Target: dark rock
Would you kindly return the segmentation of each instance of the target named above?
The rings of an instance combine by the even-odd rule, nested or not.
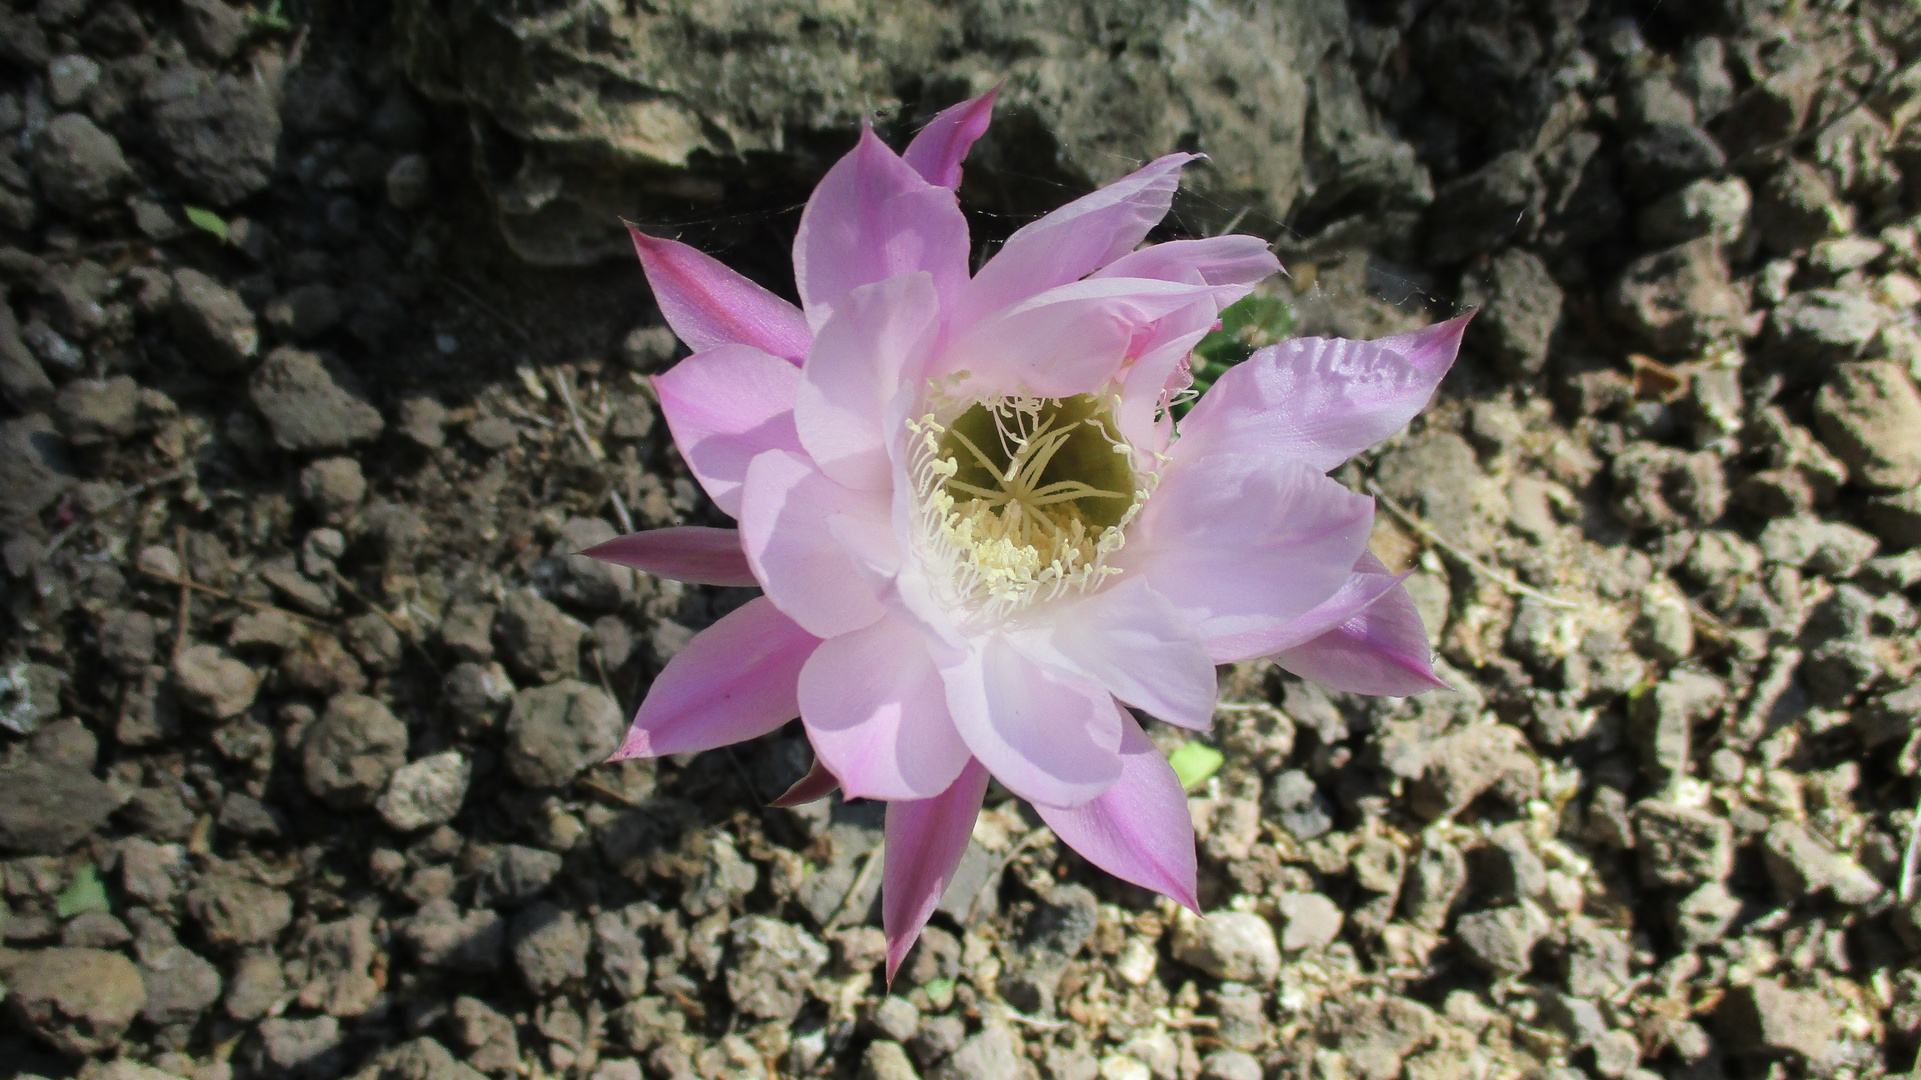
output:
[[[265,79],[226,74],[214,75],[186,63],[161,69],[145,83],[140,94],[149,116],[150,134],[161,158],[195,195],[217,207],[228,207],[266,188],[270,184],[282,124],[274,92]]]
[[[1440,1028],[1439,1022],[1429,1008],[1400,996],[1353,1006],[1339,1022],[1338,1050],[1347,1060],[1352,1075],[1361,1080],[1394,1080],[1401,1075],[1404,1057],[1433,1039]]]
[[[481,973],[497,970],[501,964],[506,942],[506,921],[496,912],[483,908],[462,912],[451,900],[441,899],[424,904],[416,914],[398,924],[399,937],[410,947],[421,964],[431,967],[443,967],[453,971]]]
[[[1847,205],[1839,200],[1817,169],[1803,162],[1791,161],[1766,178],[1755,193],[1754,224],[1764,243],[1773,250],[1785,254],[1804,252],[1820,241],[1847,233],[1853,226],[1853,215]]]
[[[1745,322],[1748,311],[1746,297],[1731,283],[1728,267],[1717,241],[1711,235],[1642,257],[1630,263],[1607,299],[1613,316],[1650,347],[1666,353],[1693,353],[1717,338],[1733,335]]]
[[[216,822],[223,831],[254,840],[267,840],[276,839],[283,835],[286,829],[284,817],[278,810],[242,792],[230,791],[222,801]]]
[[[55,398],[54,413],[60,428],[74,447],[102,446],[131,436],[138,431],[140,388],[131,377],[122,375],[106,379],[76,379],[63,386]]]
[[[133,173],[117,141],[85,115],[66,113],[53,118],[34,140],[34,171],[41,190],[52,204],[75,215],[87,215],[116,200],[134,179]]]
[[[118,1046],[131,1023],[146,1004],[146,990],[136,966],[120,953],[90,949],[56,948],[0,955],[0,974],[9,989],[3,1008],[23,1029],[65,1053],[80,1056],[99,1054]]]
[[[1764,838],[1765,861],[1770,877],[1788,903],[1805,900],[1821,890],[1829,890],[1838,902],[1852,906],[1868,904],[1883,892],[1880,882],[1852,858],[1836,851],[1804,824],[1792,821],[1779,821],[1769,828]]]
[[[1428,244],[1430,258],[1437,263],[1457,262],[1478,253],[1495,251],[1537,227],[1542,205],[1541,180],[1529,155],[1516,151],[1501,154],[1479,170],[1445,184],[1437,192],[1428,216],[1430,227]]]
[[[171,326],[190,350],[190,358],[207,371],[215,373],[229,373],[243,370],[258,353],[260,337],[254,315],[240,295],[194,268],[180,268],[172,276]]]
[[[1726,702],[1727,690],[1720,681],[1710,676],[1683,670],[1674,670],[1654,686],[1634,699],[1632,709],[1633,730],[1644,768],[1653,783],[1666,786],[1689,772],[1693,727],[1714,716]]]
[[[1921,396],[1905,372],[1888,360],[1840,364],[1815,398],[1815,426],[1826,446],[1849,467],[1851,477],[1864,486],[1885,491],[1903,491],[1921,484]]]
[[[304,1080],[321,1080],[339,1075],[345,1056],[344,1037],[337,1019],[327,1016],[298,1019],[275,1017],[262,1021],[256,1030],[259,1041],[254,1057],[255,1072],[260,1075],[284,1076]]]
[[[1669,191],[1692,180],[1718,172],[1726,165],[1726,157],[1713,138],[1690,122],[1661,122],[1628,139],[1623,152],[1623,165],[1632,190],[1645,196]]]
[[[1861,509],[1862,523],[1892,550],[1903,550],[1921,546],[1921,487],[1900,494],[1869,498]]]
[[[1018,1034],[1002,1023],[990,1023],[968,1038],[930,1074],[930,1080],[1038,1080],[1038,1073],[1025,1055]]]
[[[731,923],[735,961],[725,972],[728,991],[738,1010],[747,1015],[768,1020],[791,1020],[806,1003],[814,975],[828,960],[828,949],[806,931],[791,924],[757,916],[748,916]]]
[[[368,1011],[378,1000],[382,984],[372,974],[377,952],[370,919],[365,915],[353,915],[345,919],[309,926],[297,947],[293,981],[300,987],[296,999],[298,1004],[338,1017],[360,1016]]]
[[[512,921],[508,935],[513,959],[530,989],[536,994],[547,995],[569,981],[584,979],[587,973],[587,958],[591,937],[588,927],[572,913],[544,901],[522,910]]]
[[[1817,993],[1791,990],[1775,980],[1763,978],[1730,990],[1715,1009],[1715,1028],[1733,1053],[1747,1055],[1775,1055],[1791,1053],[1812,1061],[1819,1061],[1839,1031],[1839,1020],[1825,999]]]
[[[0,473],[0,521],[15,520],[37,514],[63,495],[73,482],[73,474],[61,439],[52,420],[44,414],[37,413],[0,422],[0,458],[9,464]]]
[[[1829,366],[1858,358],[1879,333],[1888,316],[1885,310],[1870,300],[1841,290],[1811,290],[1793,294],[1771,312],[1769,322],[1769,356],[1794,383],[1806,384],[1815,381]]]
[[[557,570],[552,594],[560,601],[588,611],[614,611],[634,592],[635,572],[629,568],[581,556],[579,552],[615,538],[617,532],[610,524],[598,518],[571,518],[562,525],[561,534],[548,553]]]
[[[474,1067],[493,1074],[511,1073],[519,1067],[521,1061],[515,1027],[512,1021],[476,998],[463,996],[455,1000],[453,1007],[452,1027],[456,1041],[469,1051],[466,1060]]]
[[[308,790],[331,806],[344,810],[371,805],[397,769],[406,763],[407,729],[379,700],[353,693],[342,693],[331,699],[323,716],[307,732],[300,751]]]
[[[352,1080],[484,1080],[483,1074],[470,1065],[457,1061],[443,1045],[432,1038],[424,1036],[383,1051],[353,1076]]]
[[[538,682],[547,683],[579,675],[579,647],[586,628],[536,592],[521,590],[508,594],[501,606],[495,628],[507,664],[516,674]]]
[[[28,854],[51,855],[65,851],[96,831],[124,800],[111,786],[95,778],[88,767],[31,760],[0,773],[0,848]]]
[[[1453,906],[1467,884],[1468,872],[1465,858],[1457,847],[1436,837],[1427,837],[1410,862],[1399,904],[1403,916],[1410,924],[1430,932],[1439,931],[1446,923]]]
[[[184,704],[217,720],[226,720],[244,713],[252,704],[259,687],[259,677],[248,665],[227,655],[224,650],[209,644],[185,649],[175,658],[172,668],[176,687]]]
[[[1517,730],[1503,724],[1479,724],[1433,741],[1429,749],[1425,769],[1409,793],[1414,811],[1430,819],[1455,814],[1499,783],[1518,794],[1539,786],[1539,768],[1523,749],[1526,738]]]
[[[1725,247],[1735,243],[1745,231],[1753,200],[1749,186],[1737,176],[1723,180],[1703,179],[1686,185],[1651,203],[1640,212],[1637,221],[1638,236],[1646,244],[1657,246],[1678,244],[1701,237],[1710,237]]]
[[[217,64],[232,58],[249,33],[248,16],[220,0],[181,0],[181,24],[184,40],[202,58]]]
[[[500,906],[519,907],[543,893],[561,869],[563,859],[556,853],[509,843],[501,847],[498,854],[478,873],[475,884],[474,903],[478,906],[496,907]]]
[[[292,900],[285,893],[221,870],[208,874],[187,896],[187,907],[209,942],[221,949],[271,943],[292,919]]]
[[[1518,904],[1461,915],[1455,922],[1454,939],[1474,964],[1496,975],[1520,976],[1532,969],[1532,950],[1553,929],[1547,917],[1531,904]]]
[[[1741,903],[1719,882],[1708,882],[1677,900],[1673,907],[1672,923],[1677,941],[1681,948],[1691,950],[1720,941],[1740,911]]]
[[[1537,375],[1545,365],[1549,340],[1560,318],[1563,294],[1537,256],[1513,248],[1495,257],[1483,270],[1470,269],[1462,282],[1462,302],[1483,307],[1467,331],[1473,347],[1488,353],[1507,375]]]
[[[26,412],[45,407],[52,399],[54,387],[38,360],[22,338],[19,324],[10,305],[0,301],[0,395],[17,410]]]
[[[267,304],[264,310],[266,321],[281,338],[300,343],[309,342],[337,326],[345,314],[342,300],[337,290],[323,283],[311,283],[297,287]]]
[[[1733,829],[1727,820],[1702,809],[1648,799],[1635,806],[1633,813],[1641,877],[1646,884],[1693,887],[1712,881],[1724,881],[1733,870]]]
[[[338,450],[376,438],[385,426],[379,411],[367,402],[356,381],[344,369],[314,354],[285,347],[274,350],[251,379],[250,398],[270,427],[276,444],[285,451],[304,452]]]
[[[334,524],[341,524],[365,497],[367,486],[359,461],[349,457],[334,457],[316,461],[303,468],[299,478],[300,493],[322,520]]]
[[[146,1021],[160,1026],[195,1023],[204,1012],[220,999],[223,983],[219,970],[206,959],[177,943],[143,956],[139,968],[147,999],[141,1015]]]
[[[508,766],[516,778],[530,787],[551,788],[564,786],[583,770],[603,761],[618,748],[625,725],[618,705],[599,689],[570,679],[516,694],[506,725]]]

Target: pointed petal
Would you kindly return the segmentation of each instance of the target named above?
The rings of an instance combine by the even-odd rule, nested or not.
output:
[[[956,191],[962,180],[962,164],[973,144],[986,130],[992,118],[992,106],[1001,88],[997,87],[980,96],[960,103],[943,110],[918,132],[902,155],[904,161],[929,183]]]
[[[1143,578],[1134,577],[1070,603],[1056,603],[1045,625],[1009,636],[1016,646],[1038,661],[1082,674],[1123,701],[1169,723],[1204,731],[1210,726],[1217,693],[1214,665],[1200,637],[1170,601],[1156,593]]]
[[[1119,779],[1100,796],[1072,810],[1035,804],[1035,811],[1057,836],[1089,861],[1118,878],[1165,895],[1198,912],[1195,840],[1187,799],[1176,773],[1132,717],[1124,717],[1121,748],[1122,771]]]
[[[762,452],[774,449],[801,450],[793,419],[793,407],[801,373],[794,365],[757,349],[739,345],[726,345],[690,356],[653,380],[661,409],[684,460],[718,507],[735,519],[740,515],[741,485],[750,462]]]
[[[885,617],[870,626],[823,642],[801,672],[799,692],[803,721],[820,760],[840,778],[848,797],[893,800],[923,799],[937,795],[949,786],[971,757],[949,715],[942,681],[919,628],[901,620]]]
[[[1055,288],[976,322],[947,348],[929,370],[930,377],[965,371],[973,376],[961,394],[1023,393],[1044,397],[1060,397],[1103,390],[1134,350],[1137,334],[1157,320],[1193,305],[1211,303],[1215,287],[1147,279],[1107,278],[1075,282]]]
[[[858,492],[838,484],[819,472],[804,454],[772,450],[754,460],[747,472],[740,519],[743,545],[755,574],[771,601],[812,634],[827,639],[870,625],[885,613],[875,593],[873,575],[856,562],[832,527],[838,519],[887,522],[892,507],[886,493]]]
[[[685,525],[625,535],[582,551],[580,555],[641,570],[657,576],[695,583],[728,586],[752,586],[757,584],[742,547],[738,530]]]
[[[1164,411],[1175,395],[1191,386],[1191,354],[1200,341],[1218,322],[1218,313],[1207,313],[1203,304],[1190,310],[1207,315],[1204,321],[1194,320],[1185,333],[1165,338],[1134,360],[1123,373],[1120,397],[1115,419],[1122,435],[1131,446],[1153,453],[1164,453],[1174,430],[1171,417]],[[1162,320],[1161,324],[1171,324],[1189,313],[1185,310]]]
[[[1372,499],[1354,494],[1309,465],[1291,459],[1222,454],[1170,465],[1132,528],[1126,545],[1110,559],[1112,565],[1141,574],[1156,592],[1172,601],[1205,639],[1266,630],[1306,614],[1345,584],[1367,541],[1372,521]]]
[[[780,796],[768,804],[773,807],[791,808],[814,802],[827,797],[839,788],[839,781],[824,765],[820,760],[816,759],[808,773],[794,783]]]
[[[654,680],[626,738],[611,760],[654,757],[703,750],[755,738],[773,731],[799,714],[797,691],[799,672],[820,641],[782,614],[764,597],[756,597],[699,633],[673,657]]]
[[[1171,454],[1178,460],[1219,453],[1279,455],[1299,460],[1325,472],[1398,430],[1425,406],[1456,355],[1470,313],[1411,333],[1369,342],[1344,339],[1299,338],[1261,350],[1223,374],[1183,421]]]
[[[1385,567],[1370,553],[1356,568],[1355,578],[1387,579],[1393,583],[1378,599],[1319,635],[1274,655],[1275,662],[1292,673],[1338,690],[1371,695],[1408,696],[1428,690],[1449,688],[1433,671],[1429,639],[1418,610],[1398,576],[1388,574]]]
[[[939,306],[930,275],[918,271],[851,291],[822,326],[803,369],[794,409],[798,438],[824,474],[847,486],[874,491],[891,489],[893,474],[889,453],[888,407],[906,374],[918,379],[938,328]]]
[[[1160,158],[1132,174],[1076,200],[1017,230],[966,286],[959,326],[1026,300],[1042,292],[1080,279],[1131,252],[1169,211],[1182,167],[1198,155],[1178,153]]]
[[[1400,577],[1384,571],[1372,572],[1361,568],[1369,564],[1380,565],[1372,555],[1364,552],[1361,562],[1334,594],[1307,612],[1293,619],[1262,626],[1256,629],[1209,638],[1206,643],[1210,655],[1216,663],[1229,663],[1272,655],[1308,642],[1359,615],[1400,585]]]
[[[794,248],[796,280],[809,324],[818,329],[850,290],[914,271],[928,271],[942,300],[957,294],[967,281],[969,245],[966,223],[952,191],[927,182],[866,128],[858,145],[831,168],[815,190],[803,212]]]
[[[798,364],[806,354],[811,337],[805,317],[798,308],[698,250],[676,241],[650,237],[630,225],[629,231],[658,305],[673,330],[695,353],[728,344],[746,345]]]
[[[970,838],[990,776],[979,762],[970,761],[946,791],[930,799],[889,802],[886,813],[882,903],[883,925],[887,940],[887,977],[890,983],[946,890]]]
[[[1033,662],[996,633],[979,641],[964,654],[941,664],[948,706],[956,727],[972,752],[1008,789],[1033,803],[1063,806],[1080,805],[1106,789],[1119,774],[1120,710],[1106,690]]]
[[[1154,244],[1126,254],[1098,271],[1096,277],[1134,277],[1219,285],[1252,285],[1280,271],[1280,263],[1265,240],[1255,236],[1232,234],[1201,239],[1174,241]]]

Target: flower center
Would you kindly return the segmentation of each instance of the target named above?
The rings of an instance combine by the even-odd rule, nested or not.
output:
[[[917,439],[913,469],[930,556],[945,567],[955,599],[996,619],[1068,591],[1085,592],[1119,570],[1103,564],[1124,543],[1125,533],[1152,485],[1136,476],[1131,447],[1119,436],[1110,399],[1081,395],[1059,399],[1003,397],[972,403],[942,424],[933,413],[908,426]]]

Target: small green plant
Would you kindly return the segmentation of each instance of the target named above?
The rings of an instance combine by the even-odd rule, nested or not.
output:
[[[283,31],[290,30],[293,24],[284,13],[282,0],[274,0],[265,11],[256,11],[252,13],[251,20],[256,27],[272,30]]]
[[[86,864],[74,877],[68,885],[56,898],[55,910],[58,917],[66,919],[82,913],[110,911],[111,906],[104,887],[93,864]]]
[[[1203,393],[1229,368],[1245,360],[1257,349],[1283,341],[1292,334],[1297,322],[1292,309],[1282,298],[1268,296],[1249,296],[1223,310],[1221,314],[1221,327],[1205,336],[1196,347],[1192,369],[1195,394]]]
[[[1168,757],[1168,761],[1185,790],[1191,791],[1208,780],[1224,764],[1224,755],[1218,750],[1201,742],[1187,742],[1174,750]]]
[[[190,223],[214,236],[219,242],[226,243],[229,239],[229,227],[227,222],[217,214],[205,208],[185,204],[183,209]]]

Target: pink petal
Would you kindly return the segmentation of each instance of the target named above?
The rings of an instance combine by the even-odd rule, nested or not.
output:
[[[1265,240],[1255,236],[1232,234],[1201,239],[1165,242],[1144,247],[1123,256],[1099,270],[1094,276],[1149,278],[1215,285],[1252,285],[1280,271],[1280,264]]]
[[[808,773],[794,783],[781,795],[768,804],[773,807],[788,808],[800,806],[826,798],[839,788],[839,781],[824,765],[820,760],[816,759]]]
[[[788,451],[770,451],[757,458],[748,469],[740,519],[742,538],[749,562],[770,600],[811,633],[827,639],[870,625],[885,613],[875,593],[871,575],[858,565],[833,530],[832,523],[841,518],[887,520],[891,509],[886,493],[859,492],[840,485],[819,472],[805,455]]]
[[[1178,153],[1160,158],[1132,174],[1076,200],[1017,230],[967,285],[958,326],[1021,302],[1045,291],[1080,279],[1131,252],[1169,211],[1182,167],[1198,155]]]
[[[738,530],[693,526],[658,529],[622,536],[580,552],[584,556],[641,570],[659,576],[693,583],[732,586],[758,585],[742,549]]]
[[[1038,661],[1081,674],[1125,702],[1170,723],[1199,730],[1210,727],[1217,691],[1214,665],[1203,642],[1173,604],[1153,590],[1143,578],[1133,577],[1086,597],[1050,606],[1045,625],[1010,635],[1015,646]]]
[[[970,761],[948,789],[931,799],[888,802],[886,814],[882,902],[883,927],[887,940],[887,978],[890,983],[946,890],[968,842],[981,807],[990,774],[979,762]]]
[[[1227,370],[1186,417],[1171,453],[1177,461],[1218,453],[1290,456],[1325,472],[1397,431],[1425,406],[1456,355],[1470,313],[1405,335],[1364,342],[1345,339],[1300,338],[1257,351],[1250,359]]]
[[[1205,643],[1215,663],[1230,663],[1271,655],[1306,643],[1357,616],[1399,587],[1400,577],[1384,572],[1368,572],[1360,568],[1370,562],[1379,565],[1371,554],[1364,552],[1362,560],[1336,592],[1309,611],[1293,619],[1269,624],[1253,630],[1212,637]]]
[[[1122,771],[1119,779],[1100,796],[1072,810],[1035,804],[1035,811],[1057,836],[1090,862],[1121,879],[1168,896],[1198,913],[1195,839],[1186,796],[1175,772],[1132,717],[1124,717],[1121,748]]]
[[[1407,696],[1433,689],[1447,689],[1449,685],[1434,674],[1428,635],[1415,604],[1398,577],[1387,574],[1385,566],[1369,553],[1356,569],[1355,577],[1387,578],[1394,583],[1381,597],[1321,635],[1274,655],[1278,665],[1302,677],[1339,690],[1370,695]]]
[[[1060,806],[1080,805],[1104,791],[1120,773],[1121,711],[1106,690],[1033,662],[999,635],[991,635],[942,666],[949,712],[968,748],[1010,790],[1033,803]]]
[[[1125,369],[1115,419],[1123,437],[1134,447],[1152,453],[1165,452],[1173,432],[1172,418],[1164,411],[1175,395],[1191,385],[1191,352],[1218,322],[1218,313],[1206,311],[1208,305],[1196,305],[1159,321],[1154,330],[1157,338],[1191,313],[1205,317],[1190,320],[1185,333],[1160,340],[1152,349],[1139,356]]]
[[[929,371],[931,376],[966,371],[972,374],[966,393],[1024,393],[1044,397],[1060,397],[1103,390],[1130,355],[1137,333],[1158,319],[1190,306],[1208,303],[1215,294],[1214,287],[1145,279],[1103,278],[1071,283],[1048,291],[976,322],[946,349]]]
[[[756,597],[698,634],[669,661],[653,681],[625,740],[611,760],[653,757],[699,751],[759,737],[776,729],[799,714],[797,685],[801,668],[820,642],[778,611],[765,597]]]
[[[929,274],[916,272],[855,289],[847,295],[821,327],[804,367],[794,409],[799,438],[822,472],[840,483],[865,490],[891,489],[893,472],[889,454],[888,405],[901,385],[904,370],[917,379],[938,329],[939,305]]]
[[[795,365],[749,346],[725,345],[690,356],[652,380],[663,413],[684,460],[718,507],[731,516],[739,518],[741,485],[749,464],[760,453],[775,449],[801,450],[794,425],[793,407],[801,376]]]
[[[1352,493],[1311,466],[1292,460],[1222,453],[1170,465],[1111,564],[1141,574],[1156,591],[1177,605],[1204,639],[1267,630],[1305,614],[1333,595],[1347,580],[1369,537],[1373,500]]]
[[[868,129],[864,129],[859,144],[828,171],[804,208],[795,243],[794,262],[798,288],[810,327],[821,327],[833,308],[853,289],[915,271],[928,271],[943,302],[964,286],[968,277],[969,240],[966,223],[952,191],[927,182]]]
[[[948,712],[942,680],[918,628],[889,616],[865,628],[825,641],[801,672],[799,692],[803,720],[818,757],[841,781],[849,798],[910,800],[934,797],[949,787],[971,757]]]
[[[973,144],[986,130],[992,118],[992,109],[999,86],[980,96],[944,109],[918,132],[902,155],[904,161],[930,183],[955,191],[962,181],[962,164]]]
[[[812,336],[801,310],[698,250],[676,241],[650,237],[630,225],[629,230],[659,307],[675,333],[696,353],[728,344],[746,345],[799,364],[806,353]]]

